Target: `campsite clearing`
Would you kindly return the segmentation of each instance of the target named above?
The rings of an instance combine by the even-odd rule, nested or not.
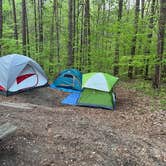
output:
[[[0,104],[0,124],[7,122],[17,126],[18,128],[16,132],[11,138],[0,144],[0,165],[9,166],[70,166],[110,166],[129,165],[164,166],[166,161],[166,135],[165,131],[166,125],[166,118],[165,111],[159,108],[159,100],[155,97],[155,103],[153,98],[144,95],[134,90],[124,88],[123,83],[121,83],[116,87],[117,101],[116,111],[114,111],[84,107],[64,106],[59,103],[68,93],[58,91],[47,88],[36,89],[9,97],[0,96],[0,103],[7,103],[10,105]],[[20,103],[20,108],[18,108],[18,103]],[[152,113],[152,107],[154,111]]]

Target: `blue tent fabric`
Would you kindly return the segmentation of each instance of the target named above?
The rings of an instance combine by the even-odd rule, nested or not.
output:
[[[70,73],[74,75],[82,80],[82,74],[79,70],[75,69],[65,69],[67,70],[63,70],[63,71],[59,73],[59,75],[63,75],[67,73]]]
[[[65,92],[69,92],[70,88],[72,90],[81,91],[82,87],[82,73],[76,69],[69,69],[65,70],[59,73],[59,74],[55,80],[53,82],[50,87],[53,88],[59,89],[65,91]]]
[[[61,101],[61,104],[73,105],[73,106],[77,105],[77,102],[80,96],[80,93],[72,93],[70,94],[65,98]]]

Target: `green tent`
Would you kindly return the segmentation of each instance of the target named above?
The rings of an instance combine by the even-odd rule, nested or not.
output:
[[[118,78],[110,75],[106,73],[88,73],[83,75],[83,79],[82,86],[83,90],[78,101],[78,105],[87,106],[98,107],[110,109],[114,109],[115,107],[115,96],[113,92],[113,88],[116,83],[118,80]]]
[[[88,88],[104,91],[108,92],[111,91],[114,86],[118,80],[118,78],[111,75],[107,73],[93,72],[91,73],[83,74],[82,83],[82,88]]]
[[[101,91],[93,89],[84,88],[78,101],[78,105],[86,106],[99,107],[103,108],[112,109],[115,107],[115,100],[114,93]]]

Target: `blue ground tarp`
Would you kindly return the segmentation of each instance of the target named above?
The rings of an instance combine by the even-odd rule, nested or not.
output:
[[[77,93],[81,92],[79,90],[69,89],[70,88],[57,87],[53,84],[51,84],[50,87],[51,88],[55,89],[66,92],[72,93],[76,92]]]
[[[65,98],[61,101],[61,105],[62,104],[75,105],[73,106],[77,105],[77,102],[80,96],[80,93],[72,93],[70,94]]]

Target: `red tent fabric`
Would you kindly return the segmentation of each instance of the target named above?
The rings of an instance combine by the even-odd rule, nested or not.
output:
[[[5,91],[5,88],[0,85],[0,89],[1,91]]]
[[[30,77],[36,74],[26,74],[24,75],[19,76],[15,79],[17,80],[17,84],[21,83],[21,82]]]

